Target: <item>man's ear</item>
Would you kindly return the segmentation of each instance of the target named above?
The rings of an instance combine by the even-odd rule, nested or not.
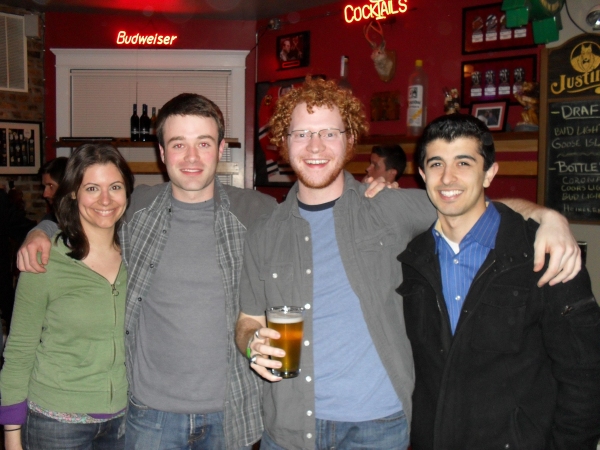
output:
[[[494,162],[486,172],[484,177],[483,186],[485,188],[490,187],[491,183],[498,171],[499,167],[498,163]]]
[[[219,144],[218,159],[220,161],[226,145],[225,139],[222,139],[221,143]]]
[[[423,170],[419,167],[419,173],[422,178],[425,183],[426,181],[426,176]]]
[[[165,152],[163,147],[159,143],[159,147],[161,159],[164,164],[166,164],[165,161]]]

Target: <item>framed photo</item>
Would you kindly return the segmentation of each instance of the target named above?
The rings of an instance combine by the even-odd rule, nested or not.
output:
[[[497,101],[499,102],[481,103],[474,103],[471,108],[471,114],[485,123],[491,131],[503,131],[508,111],[508,103],[505,101]]]
[[[520,28],[506,28],[506,14],[501,10],[502,3],[495,3],[493,4],[464,8],[463,11],[463,26],[462,53],[467,54],[532,47],[535,47],[531,22]]]
[[[537,55],[527,55],[527,56],[481,60],[467,61],[462,63],[461,84],[461,107],[468,107],[474,102],[505,100],[512,104],[517,104],[514,94],[522,89],[522,84],[526,81],[533,82],[537,81]]]
[[[379,92],[373,93],[370,102],[371,121],[375,122],[378,121],[383,121],[400,120],[400,91],[387,91],[385,92]]]
[[[279,66],[279,70],[292,69],[292,68],[305,67],[309,65],[310,51],[310,31],[305,31],[303,32],[279,36],[276,40],[276,55]]]
[[[0,121],[0,174],[36,174],[40,168],[41,148],[41,123],[37,122],[5,121]]]
[[[254,186],[290,187],[296,181],[296,177],[289,164],[281,159],[278,147],[270,142],[270,131],[269,122],[274,112],[277,100],[294,87],[299,86],[305,81],[305,77],[301,77],[269,82],[261,82],[256,84],[256,99],[254,157]],[[326,78],[322,75],[314,75],[313,78]]]

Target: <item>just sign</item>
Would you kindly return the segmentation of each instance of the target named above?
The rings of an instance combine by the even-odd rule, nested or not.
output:
[[[347,23],[356,22],[363,20],[381,20],[387,18],[388,16],[407,12],[407,0],[370,0],[370,3],[360,6],[346,5],[344,9],[344,18]]]

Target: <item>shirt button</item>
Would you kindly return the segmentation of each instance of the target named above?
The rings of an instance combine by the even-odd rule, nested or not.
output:
[[[162,231],[163,234],[166,234],[167,232],[166,228],[165,230],[164,228]]]
[[[150,264],[150,268],[154,268],[156,266],[154,264]]]
[[[138,301],[142,301],[142,297],[138,297],[137,301],[138,299]]]
[[[121,285],[121,282],[119,281],[117,281],[116,285]]]
[[[456,301],[460,301],[461,300],[461,296],[459,295],[458,294],[455,298]]]
[[[312,380],[313,379],[309,376],[307,376],[306,379],[307,382],[311,382]]]
[[[304,308],[307,310],[311,309],[311,305],[307,303]]]
[[[309,236],[305,236],[304,240],[307,242],[310,240]]]
[[[309,440],[310,439],[312,438],[312,434],[311,433],[307,433],[306,436]]]
[[[455,264],[459,264],[459,260],[458,259],[454,259],[453,262]]]
[[[127,329],[126,334],[127,335],[129,335],[129,331]]]
[[[306,272],[309,276],[312,272],[311,269],[307,269]]]
[[[277,273],[273,273],[272,276],[275,280],[278,276]]]
[[[304,341],[304,346],[309,346],[310,344],[311,343],[307,340]]]
[[[306,416],[310,416],[308,417],[312,416],[312,411],[310,410],[308,410],[306,414],[308,415]]]

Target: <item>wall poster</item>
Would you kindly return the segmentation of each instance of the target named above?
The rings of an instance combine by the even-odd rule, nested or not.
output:
[[[0,174],[36,174],[40,168],[41,148],[41,124],[37,122],[0,121]]]

